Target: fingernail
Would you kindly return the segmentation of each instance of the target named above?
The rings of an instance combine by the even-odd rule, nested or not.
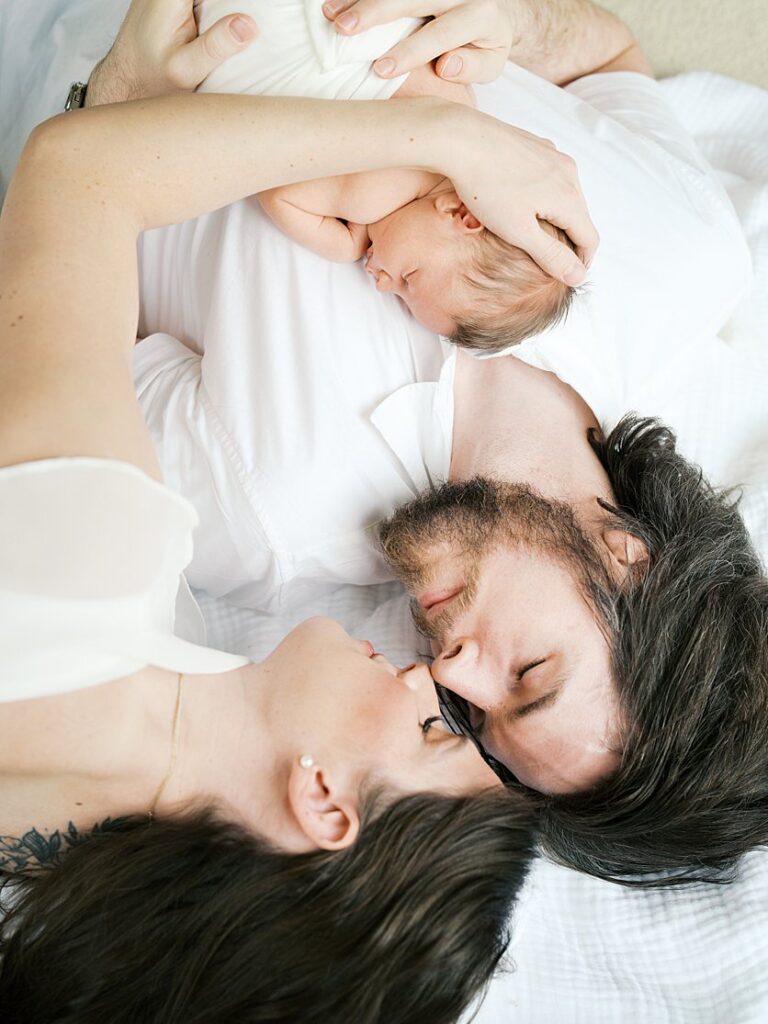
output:
[[[345,31],[350,31],[357,25],[358,19],[354,12],[346,11],[335,20],[336,25]]]
[[[395,69],[395,63],[394,59],[388,57],[384,57],[375,62],[373,66],[374,70],[378,75],[385,76],[392,74]]]
[[[463,61],[458,55],[451,55],[442,67],[441,77],[447,77],[449,78],[458,76],[461,72],[463,67]]]
[[[567,272],[564,279],[566,284],[572,287],[577,287],[584,282],[586,275],[584,268],[581,269],[574,269]]]
[[[327,15],[331,17],[337,13],[342,7],[345,1],[346,0],[327,0],[327,2],[323,4],[323,10]]]
[[[233,37],[239,42],[245,42],[253,38],[255,31],[255,26],[250,20],[238,15],[229,24],[229,29]]]

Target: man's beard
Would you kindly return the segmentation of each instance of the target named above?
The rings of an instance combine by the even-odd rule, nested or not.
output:
[[[578,523],[570,504],[543,497],[527,484],[476,477],[466,481],[449,482],[422,495],[397,509],[380,527],[380,543],[389,566],[411,596],[428,586],[437,566],[447,558],[455,564],[461,577],[462,591],[442,613],[430,620],[416,600],[412,600],[411,608],[415,624],[424,635],[441,643],[459,614],[472,603],[482,558],[495,549],[520,547],[561,563],[573,573],[593,602],[597,599],[600,604],[611,587],[608,570],[594,544]]]

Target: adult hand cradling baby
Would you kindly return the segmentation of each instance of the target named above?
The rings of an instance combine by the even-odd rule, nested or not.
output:
[[[449,163],[454,169],[450,175],[462,199],[483,224],[510,243],[526,251],[546,272],[570,285],[581,284],[598,245],[598,235],[588,214],[574,162],[545,140],[472,111],[461,112],[443,104],[439,108],[439,118],[450,127],[441,133],[445,153],[435,154],[434,168],[445,172]],[[159,3],[155,0],[135,0],[111,51],[96,69],[89,84],[88,103],[92,105],[194,90],[213,68],[248,45],[233,35],[232,28],[256,31],[253,19],[234,14],[221,19],[197,39],[192,4],[187,0]],[[452,23],[455,31],[469,39],[478,15],[460,11]],[[576,253],[541,227],[542,219],[566,231],[576,247]],[[386,17],[376,13],[382,21],[401,13],[387,7]],[[493,157],[484,161],[483,152]]]

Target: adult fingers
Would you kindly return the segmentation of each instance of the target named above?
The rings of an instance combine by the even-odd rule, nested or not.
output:
[[[344,34],[353,34],[406,17],[438,16],[461,0],[326,0],[322,8],[326,18],[335,22],[337,29]]]
[[[544,231],[538,220],[525,232],[520,232],[516,243],[529,254],[536,263],[550,275],[571,286],[577,286],[583,283],[586,278],[586,268],[573,251],[566,245]]]
[[[580,196],[582,205],[575,207],[570,211],[571,217],[555,218],[550,222],[560,227],[564,230],[576,248],[575,254],[581,266],[589,268],[600,244],[599,235],[587,212],[583,199]]]
[[[502,72],[507,59],[507,47],[489,48],[466,46],[445,53],[436,62],[435,69],[438,76],[446,80],[464,84],[491,82],[496,80]]]
[[[427,23],[417,31],[400,42],[375,62],[374,70],[384,78],[409,72],[459,48],[466,48],[467,41],[480,39],[483,29],[474,12],[476,8],[460,6],[448,11],[439,18]]]
[[[246,48],[255,38],[258,33],[258,26],[249,16],[239,14],[221,19],[194,40],[179,49],[169,61],[168,76],[179,89],[194,89],[217,67],[225,60]]]

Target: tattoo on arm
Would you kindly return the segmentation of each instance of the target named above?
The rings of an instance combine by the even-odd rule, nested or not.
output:
[[[108,817],[100,823],[96,823],[91,830],[82,832],[70,821],[65,829],[58,829],[52,832],[32,827],[20,837],[0,835],[0,874],[24,873],[56,865],[67,850],[80,843],[87,840],[90,836],[120,828],[127,819],[123,817]]]

